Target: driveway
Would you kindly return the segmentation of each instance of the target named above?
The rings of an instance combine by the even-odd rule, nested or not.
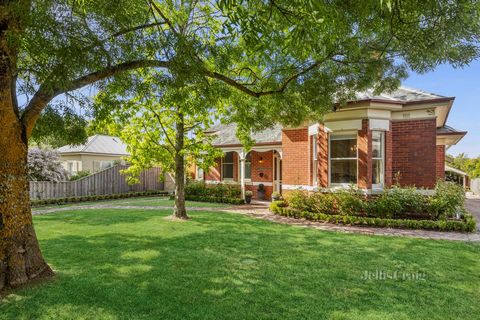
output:
[[[467,199],[465,203],[465,206],[467,210],[475,216],[477,223],[477,233],[480,233],[480,199]]]

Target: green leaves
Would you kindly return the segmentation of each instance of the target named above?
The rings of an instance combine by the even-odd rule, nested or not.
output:
[[[34,94],[42,84],[45,92],[57,94],[85,75],[104,70],[120,63],[142,60],[167,61],[163,68],[151,67],[162,82],[163,91],[200,83],[212,87],[219,97],[211,106],[213,110],[228,110],[229,120],[241,123],[239,133],[243,141],[248,142],[248,133],[279,122],[288,125],[295,125],[309,118],[317,120],[330,110],[334,102],[342,103],[355,97],[355,92],[373,89],[377,92],[392,90],[407,76],[408,69],[423,73],[443,62],[462,67],[478,57],[480,28],[479,9],[476,1],[403,0],[329,1],[285,0],[265,1],[259,0],[239,1],[221,0],[204,2],[171,0],[167,1],[139,0],[98,1],[47,0],[34,1],[30,11],[23,9],[25,28],[12,35],[14,43],[19,43],[18,66],[19,94]],[[146,89],[139,85],[127,86],[128,75],[119,75],[120,71],[114,71],[115,82],[124,82],[116,88],[140,99]],[[80,84],[89,85],[100,79],[93,77]],[[141,82],[145,70],[139,69],[136,81]],[[96,82],[100,89],[105,84]]]

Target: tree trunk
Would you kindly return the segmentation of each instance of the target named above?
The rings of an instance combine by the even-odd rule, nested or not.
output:
[[[178,114],[178,119],[176,123],[175,150],[175,197],[174,214],[175,218],[182,219],[186,219],[190,218],[187,216],[185,204],[185,165],[184,156],[182,153],[184,146],[184,135],[185,131],[184,124],[184,116],[180,111]]]
[[[25,129],[20,120],[16,97],[15,59],[16,55],[8,45],[6,35],[7,29],[5,21],[0,20],[0,292],[5,289],[22,285],[41,276],[53,275],[52,271],[42,257],[32,222],[29,195],[29,188],[27,176],[27,154],[28,146]]]

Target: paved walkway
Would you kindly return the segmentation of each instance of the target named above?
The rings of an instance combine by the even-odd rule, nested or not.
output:
[[[246,205],[227,207],[188,207],[187,210],[192,211],[208,211],[231,212],[247,215],[256,218],[277,223],[287,224],[299,227],[307,227],[316,229],[352,233],[404,237],[411,237],[427,239],[463,241],[480,241],[480,228],[477,223],[477,233],[441,232],[437,231],[382,228],[366,227],[343,225],[339,225],[292,218],[275,215],[270,212],[268,208],[268,202],[253,202],[252,204]],[[171,210],[173,207],[161,206],[138,206],[120,205],[101,204],[97,205],[83,205],[44,209],[36,208],[32,211],[33,215],[38,215],[64,211],[90,209],[127,209],[150,210]],[[476,216],[477,221],[480,221],[480,200],[467,200],[466,205],[467,209]]]
[[[480,233],[480,199],[467,199],[465,203],[465,206],[467,210],[475,216],[477,223],[477,233]]]

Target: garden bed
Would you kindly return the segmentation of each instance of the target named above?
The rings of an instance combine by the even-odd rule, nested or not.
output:
[[[465,210],[463,188],[450,183],[438,182],[436,188],[435,195],[429,196],[423,195],[414,188],[403,188],[395,187],[384,191],[381,195],[373,197],[365,195],[353,189],[331,193],[295,191],[289,194],[285,201],[273,201],[270,207],[271,211],[276,214],[288,217],[301,218],[308,220],[340,224],[394,228],[471,232],[476,231],[476,222],[473,216]]]

